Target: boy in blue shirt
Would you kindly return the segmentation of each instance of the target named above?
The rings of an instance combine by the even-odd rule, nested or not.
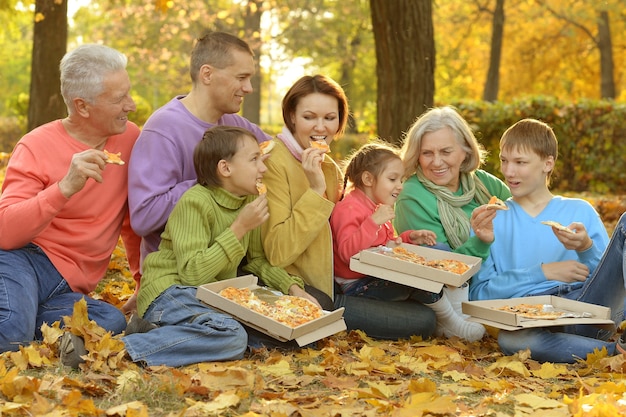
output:
[[[513,197],[506,202],[509,210],[498,213],[493,223],[496,238],[490,249],[490,254],[479,271],[472,279],[470,286],[470,300],[481,300],[543,295],[556,295],[566,298],[610,307],[615,320],[621,320],[626,293],[622,265],[626,219],[622,218],[607,249],[608,235],[598,214],[587,201],[553,195],[549,189],[549,182],[558,154],[558,143],[553,131],[547,124],[533,119],[524,119],[511,126],[503,135],[500,142],[501,171]],[[622,353],[622,345],[607,341],[613,334],[593,326],[569,326],[564,329],[546,328],[499,332],[498,341],[504,353],[510,354],[529,347],[533,360],[571,363],[604,346],[611,353]],[[543,222],[556,222],[567,227],[561,228],[547,225]]]

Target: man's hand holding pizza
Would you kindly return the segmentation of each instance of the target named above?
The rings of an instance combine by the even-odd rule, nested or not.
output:
[[[95,149],[90,149],[73,155],[68,171],[64,178],[59,181],[59,187],[62,194],[67,198],[69,198],[84,188],[87,180],[91,178],[100,183],[102,182],[102,172],[105,166],[105,156],[103,152]]]

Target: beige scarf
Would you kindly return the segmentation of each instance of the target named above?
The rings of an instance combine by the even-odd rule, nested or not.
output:
[[[490,194],[484,185],[474,173],[460,173],[460,185],[463,192],[461,195],[454,195],[447,187],[436,185],[425,177],[420,167],[417,168],[416,175],[425,188],[437,197],[438,210],[443,228],[451,248],[455,249],[463,244],[469,239],[470,231],[470,219],[465,213],[462,208],[475,199],[480,205],[488,203]]]

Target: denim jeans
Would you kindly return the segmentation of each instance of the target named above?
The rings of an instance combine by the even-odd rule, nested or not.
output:
[[[400,301],[413,300],[425,304],[432,304],[441,298],[441,293],[438,294],[386,280],[374,277],[369,276],[357,279],[343,287],[343,295],[364,297],[384,301]]]
[[[606,342],[614,333],[591,325],[578,325],[555,329],[542,328],[538,329],[527,329],[515,331],[500,331],[498,339],[499,345],[504,353],[509,355],[529,347],[533,359],[543,362],[548,361],[552,362],[573,363],[578,358],[584,358],[596,348],[606,347],[610,355],[615,353],[615,343]],[[625,267],[626,214],[621,216],[606,250],[597,268],[582,286],[570,286],[564,285],[556,289],[554,294],[570,299],[610,307],[613,320],[617,323],[622,322],[624,315],[624,301],[626,296]]]
[[[202,362],[223,361],[241,359],[247,347],[248,336],[242,325],[229,315],[218,312],[196,298],[197,287],[171,286],[151,303],[143,318],[159,326],[146,333],[135,333],[122,337],[126,349],[134,362],[144,361],[148,366],[161,365],[176,367]]]
[[[99,325],[115,334],[122,332],[126,326],[126,320],[124,314],[114,306],[102,301],[96,300],[81,293],[73,292],[66,281],[59,273],[42,250],[33,243],[22,248],[8,251],[0,250],[0,352],[19,350],[19,345],[28,344],[32,341],[42,339],[40,328],[43,323],[51,324],[58,320],[63,325],[62,316],[72,316],[74,303],[84,298],[87,304],[88,317]]]
[[[433,310],[422,304],[412,300],[404,301],[384,301],[358,296],[352,296],[336,293],[335,298],[335,308],[345,307],[344,318],[348,330],[362,330],[370,337],[380,339],[407,339],[413,336],[421,336],[425,339],[430,337],[434,332],[436,325],[436,318]]]

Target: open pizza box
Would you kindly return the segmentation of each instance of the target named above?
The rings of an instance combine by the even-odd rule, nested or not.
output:
[[[429,260],[451,259],[465,263],[471,268],[462,274],[458,274],[418,264],[386,255],[380,247],[367,249],[362,251],[351,258],[350,263],[351,270],[390,281],[436,293],[440,292],[444,284],[454,287],[460,287],[474,275],[480,269],[482,260],[481,258],[456,253],[448,251],[404,243],[400,246]]]
[[[515,330],[544,327],[588,324],[613,330],[615,324],[611,319],[611,308],[549,295],[516,298],[462,302],[462,313],[472,316],[468,320],[477,322],[497,328],[507,330]],[[561,318],[551,319],[537,319],[524,317],[517,313],[499,310],[497,308],[508,306],[517,306],[521,304],[542,305],[559,312],[570,313]]]
[[[245,307],[219,295],[220,291],[227,287],[243,288],[247,287],[253,290],[260,287],[256,275],[247,275],[239,277],[215,282],[199,286],[197,292],[197,298],[212,307],[232,316],[242,323],[280,341],[286,341],[295,340],[300,347],[347,329],[343,317],[344,307],[331,312],[325,311],[323,316],[297,327],[293,328]]]

